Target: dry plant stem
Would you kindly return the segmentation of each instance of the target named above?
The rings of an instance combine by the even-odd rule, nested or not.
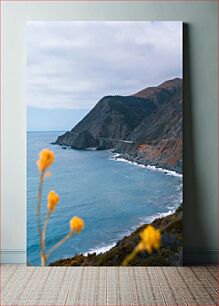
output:
[[[47,258],[45,254],[45,245],[46,231],[49,219],[51,214],[51,210],[48,210],[46,218],[44,225],[43,231],[42,234],[41,252],[41,265],[44,266],[46,265],[46,262]]]
[[[41,254],[41,260],[42,258],[42,239],[41,222],[41,199],[43,183],[44,172],[43,170],[40,174],[40,180],[38,196],[38,203],[37,207],[38,219],[38,230],[40,238]]]
[[[126,266],[134,259],[137,254],[138,254],[139,250],[138,246],[136,246],[130,254],[123,260],[122,265],[122,266]]]
[[[40,181],[38,195],[38,209],[37,207],[38,213],[38,229],[40,237],[41,237],[41,206],[40,208],[41,204],[41,197],[42,193],[43,181],[44,172],[41,172],[40,177]]]
[[[74,232],[72,231],[70,231],[66,236],[52,247],[48,252],[46,256],[47,259],[58,247],[59,247],[66,241],[70,238],[71,238]]]

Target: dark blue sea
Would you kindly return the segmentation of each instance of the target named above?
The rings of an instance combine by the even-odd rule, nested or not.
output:
[[[55,163],[50,169],[52,176],[45,179],[43,188],[42,205],[42,219],[44,220],[47,210],[47,195],[50,190],[55,190],[60,196],[60,201],[48,224],[46,239],[46,250],[50,248],[64,236],[69,230],[69,221],[74,214],[84,219],[86,228],[79,235],[75,235],[52,254],[48,261],[49,262],[75,255],[76,253],[99,252],[107,250],[123,237],[131,232],[141,224],[149,222],[155,218],[166,215],[174,211],[182,201],[182,176],[170,171],[164,171],[150,167],[143,167],[129,163],[124,160],[112,158],[115,154],[109,151],[81,151],[69,149],[64,150],[62,147],[49,144],[64,132],[31,132],[27,134],[28,140],[27,205],[27,243],[28,261],[34,265],[40,264],[40,257],[39,238],[37,228],[37,194],[39,186],[39,175],[36,163],[40,151],[44,148],[49,148],[55,152]]]

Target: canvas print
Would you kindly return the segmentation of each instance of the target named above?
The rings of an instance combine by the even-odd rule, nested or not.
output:
[[[182,21],[109,21],[68,21],[46,22],[34,21],[27,23],[27,264],[34,266],[174,266],[182,265],[183,240],[183,206],[182,202],[183,178],[183,137],[182,124],[183,120],[182,83]]]

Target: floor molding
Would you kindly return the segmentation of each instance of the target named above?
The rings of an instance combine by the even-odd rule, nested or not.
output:
[[[25,264],[26,262],[26,250],[20,250],[9,249],[5,250],[0,250],[0,263],[3,264]]]
[[[188,265],[213,264],[218,264],[218,250],[184,250],[183,255],[183,259],[184,265]],[[19,250],[10,249],[6,250],[0,250],[0,263],[3,264],[25,264],[26,262],[26,250]]]

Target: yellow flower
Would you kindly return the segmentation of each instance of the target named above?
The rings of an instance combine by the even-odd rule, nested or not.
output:
[[[52,211],[55,209],[59,201],[59,195],[54,192],[56,191],[50,191],[47,198],[48,200],[48,209]]]
[[[70,225],[71,230],[78,233],[79,234],[84,227],[84,223],[83,219],[80,218],[76,216],[74,216],[70,221],[69,223]]]
[[[158,250],[160,246],[160,240],[161,236],[160,231],[155,229],[152,225],[148,225],[139,235],[140,235],[141,240],[138,246],[138,250],[141,251],[145,250],[150,254],[151,254],[153,249]]]
[[[46,149],[43,149],[39,154],[39,160],[37,162],[38,167],[40,171],[45,171],[45,169],[51,166],[54,161],[55,157],[54,152],[50,150]]]

